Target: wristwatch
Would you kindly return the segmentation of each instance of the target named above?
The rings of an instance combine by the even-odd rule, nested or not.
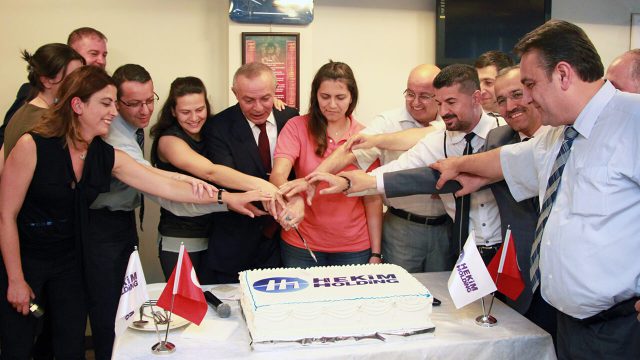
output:
[[[372,252],[370,256],[371,257],[376,257],[382,259],[383,259],[383,258],[382,254],[378,253],[376,253]]]
[[[222,189],[220,189],[218,190],[217,203],[221,205],[224,204],[222,198],[222,193],[226,190]]]

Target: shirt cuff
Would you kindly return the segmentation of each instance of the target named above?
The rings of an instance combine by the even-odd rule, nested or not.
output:
[[[381,194],[385,194],[384,183],[384,174],[382,173],[375,175],[376,179],[376,186],[377,192]]]

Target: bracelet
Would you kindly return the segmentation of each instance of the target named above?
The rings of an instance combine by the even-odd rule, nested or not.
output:
[[[383,259],[383,258],[382,254],[378,253],[372,252],[370,256],[371,257],[376,257],[382,259]]]
[[[220,189],[218,190],[217,203],[221,205],[224,204],[222,198],[222,193],[226,190],[222,189]]]
[[[340,177],[346,180],[347,182],[347,187],[342,191],[345,192],[351,189],[352,185],[351,180],[347,177],[341,175],[337,175]]]

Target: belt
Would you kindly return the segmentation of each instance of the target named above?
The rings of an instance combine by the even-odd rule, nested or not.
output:
[[[477,248],[480,250],[492,250],[497,249],[503,244],[499,243],[498,244],[490,245],[477,245]]]
[[[574,319],[586,325],[589,325],[604,321],[606,321],[620,317],[629,315],[636,312],[635,307],[635,303],[640,299],[639,295],[630,299],[620,302],[616,304],[610,308],[590,317],[583,319]]]
[[[417,223],[422,224],[434,226],[441,225],[447,221],[448,215],[443,215],[436,217],[429,217],[413,214],[409,212],[399,209],[392,207],[388,207],[388,211],[393,214],[406,220]]]

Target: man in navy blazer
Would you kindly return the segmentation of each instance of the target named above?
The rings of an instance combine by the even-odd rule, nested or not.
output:
[[[262,131],[266,131],[269,149],[268,161],[272,162],[277,137],[287,120],[300,114],[296,109],[285,107],[281,112],[273,107],[275,95],[275,78],[270,68],[262,63],[250,63],[244,65],[237,70],[234,76],[232,89],[238,101],[236,105],[230,107],[209,119],[201,131],[206,144],[208,157],[213,163],[228,166],[248,175],[259,177],[268,181],[270,168],[263,160],[259,148],[259,138]],[[280,267],[279,230],[270,215],[252,218],[232,212],[216,214],[201,278],[201,283],[231,283],[238,282],[238,272],[248,269],[274,267]]]

